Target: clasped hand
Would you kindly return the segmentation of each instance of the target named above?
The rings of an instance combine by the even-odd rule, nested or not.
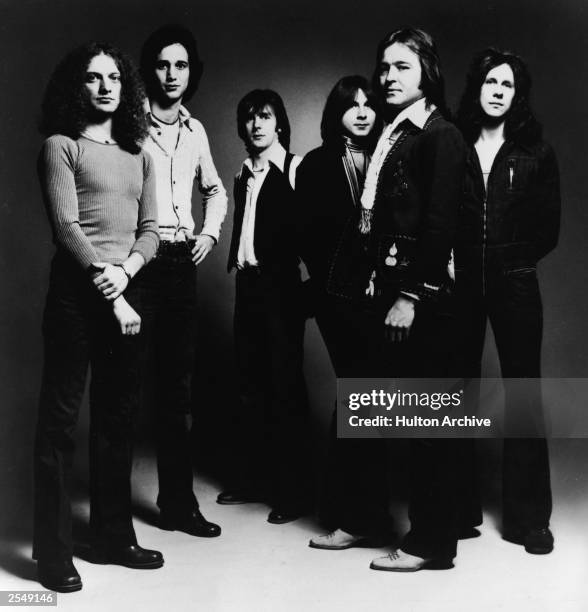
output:
[[[128,285],[129,280],[125,272],[122,267],[102,262],[97,262],[92,265],[102,271],[93,278],[93,282],[97,289],[102,293],[105,298],[110,301],[114,300],[121,295]]]

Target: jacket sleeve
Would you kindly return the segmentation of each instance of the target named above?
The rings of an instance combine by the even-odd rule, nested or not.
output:
[[[538,260],[545,256],[556,247],[559,235],[561,206],[559,169],[555,153],[549,145],[544,144],[538,162],[537,182],[534,187],[534,199],[536,213],[534,217],[536,239],[534,253]]]
[[[422,207],[422,218],[412,271],[403,282],[400,288],[402,292],[415,295],[420,299],[434,299],[439,293],[443,284],[448,278],[447,270],[456,231],[458,210],[466,159],[466,146],[458,129],[449,124],[425,134],[420,148],[418,161],[423,179],[421,187]]]

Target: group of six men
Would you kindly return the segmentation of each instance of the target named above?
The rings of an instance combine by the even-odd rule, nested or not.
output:
[[[96,287],[111,303],[124,335],[138,334],[142,320],[121,306],[121,296],[141,267],[157,254],[141,273],[143,327],[155,361],[155,375],[160,527],[203,537],[220,536],[221,528],[203,517],[194,493],[190,438],[186,417],[192,409],[192,383],[197,349],[194,266],[202,262],[217,243],[227,210],[227,195],[215,168],[204,128],[183,105],[195,93],[203,69],[194,38],[186,28],[170,24],[152,33],[142,48],[140,69],[147,94],[147,134],[143,177],[155,176],[154,205],[143,201],[145,211],[139,213],[137,240],[128,258],[102,264],[92,253],[84,261]],[[238,133],[248,153],[234,181],[235,214],[227,269],[237,269],[234,332],[238,366],[240,404],[236,425],[234,485],[217,496],[220,505],[264,501],[272,506],[267,521],[278,524],[297,519],[312,507],[308,405],[302,369],[304,322],[303,294],[299,262],[313,245],[300,243],[320,230],[327,241],[330,221],[321,230],[319,218],[292,219],[297,204],[296,175],[301,159],[289,152],[290,128],[284,104],[274,91],[257,89],[244,96],[237,109]],[[405,28],[383,40],[379,54],[384,104],[392,109],[384,137],[379,140],[368,168],[366,152],[345,139],[346,169],[361,176],[355,183],[358,226],[347,223],[342,236],[332,236],[339,255],[350,235],[365,252],[371,243],[385,249],[380,283],[390,275],[418,260],[420,274],[405,283],[378,320],[376,341],[365,343],[355,362],[372,363],[388,376],[396,373],[375,363],[375,353],[410,376],[448,373],[434,347],[447,346],[445,331],[435,310],[446,268],[459,186],[457,180],[464,172],[467,149],[457,129],[444,119],[444,97],[436,50],[427,33]],[[411,503],[412,530],[399,552],[375,563],[374,569],[411,572],[428,566],[451,567],[458,536],[444,534],[436,526],[456,508],[445,503],[457,487],[455,472],[460,450],[452,443],[425,441],[413,445],[415,499]],[[49,374],[47,355],[36,449],[36,497],[34,557],[39,561],[39,579],[46,587],[65,592],[80,590],[81,580],[71,561],[71,518],[62,506],[68,496],[55,497],[51,482],[64,476],[55,435],[55,407],[67,403],[58,393],[58,373]],[[112,145],[117,136],[105,119],[120,92],[120,65],[108,64],[109,49],[90,53],[86,81],[95,108],[75,136],[86,139],[82,148],[66,143],[67,155],[79,156],[71,168],[81,212],[87,187],[76,166],[86,146]],[[102,530],[109,512],[127,531],[126,537],[111,536],[102,550],[102,560],[141,569],[162,567],[162,554],[139,547],[128,523],[129,507],[115,509],[114,495],[130,495],[123,482],[120,490],[92,489],[93,519]],[[343,125],[351,107],[350,134],[370,131],[376,115],[367,100],[374,94],[363,80],[352,91],[354,100],[342,109]],[[60,206],[61,188],[51,176],[59,166],[59,143],[49,138],[42,155],[41,178],[49,208]],[[344,519],[331,534],[311,540],[314,548],[338,549],[358,545],[365,539],[360,529],[344,531]],[[550,552],[553,542],[546,515],[539,528],[512,536],[532,553],[529,533],[540,543],[535,552]],[[370,495],[382,496],[375,486],[360,496],[362,473],[357,470],[350,508],[365,505]],[[115,465],[109,446],[116,435],[112,432],[97,453],[105,464],[90,466],[95,474]],[[202,194],[204,223],[197,234],[192,213],[193,182]],[[59,233],[60,210],[52,216],[58,250],[77,254]],[[158,240],[136,247],[143,234],[154,233],[147,206],[156,211]],[[347,342],[352,353],[370,332],[361,313],[357,343]],[[304,182],[309,202],[322,189],[319,178]],[[358,446],[347,459],[370,470]],[[333,261],[328,282],[350,271]],[[414,185],[411,163],[416,163],[422,175]],[[385,346],[380,341],[382,322],[390,333]],[[358,314],[364,305],[356,295],[351,311]],[[409,350],[388,347],[406,343],[409,332],[412,336]],[[412,207],[398,208],[399,198],[410,198]],[[547,465],[547,488],[543,496],[551,507]],[[105,383],[95,371],[94,389]],[[146,178],[140,200],[148,199]],[[108,179],[97,177],[89,189]],[[466,527],[475,534],[475,518]],[[396,227],[395,234],[386,234],[385,227]],[[504,93],[493,94],[497,106]],[[69,134],[55,128],[47,134]],[[415,305],[419,324],[414,327]],[[334,335],[347,332],[344,325]],[[49,507],[50,521],[43,519]]]

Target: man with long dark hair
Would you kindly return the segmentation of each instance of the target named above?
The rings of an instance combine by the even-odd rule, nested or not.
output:
[[[359,231],[358,222],[361,208],[359,200],[370,158],[382,128],[379,101],[366,78],[354,74],[338,80],[326,99],[321,121],[322,146],[307,153],[298,169],[296,193],[299,231],[299,250],[308,270],[314,314],[338,378],[357,378],[375,376],[374,364],[381,364],[369,330],[374,323],[381,332],[381,320],[374,321],[371,309],[373,301],[366,291],[365,266],[370,264],[365,251],[368,241]],[[309,543],[310,547],[328,550],[338,550],[371,544],[375,546],[394,540],[394,534],[388,507],[388,489],[386,485],[386,448],[384,440],[337,439],[337,414],[335,409],[331,423],[327,462],[319,499],[319,518],[329,530],[327,534],[315,536]]]
[[[556,246],[559,232],[560,199],[558,166],[554,152],[541,136],[542,131],[529,106],[531,79],[524,61],[514,54],[489,48],[477,55],[471,64],[457,118],[470,149],[455,252],[456,286],[459,309],[460,341],[455,348],[463,376],[479,379],[487,322],[492,323],[502,374],[505,379],[505,434],[503,460],[503,538],[523,545],[528,553],[547,554],[553,549],[553,537],[549,529],[552,503],[547,442],[544,438],[541,392],[539,383],[542,333],[542,307],[536,270],[538,262]],[[526,379],[523,385],[511,379]],[[469,503],[475,507],[476,500],[470,498]]]
[[[302,369],[304,320],[300,302],[301,281],[293,218],[296,214],[294,199],[295,171],[301,159],[289,152],[290,126],[282,99],[275,91],[254,89],[239,102],[237,113],[238,132],[249,154],[234,182],[235,211],[228,269],[237,268],[234,328],[239,380],[240,405],[235,415],[236,456],[233,488],[221,493],[216,501],[221,504],[233,504],[267,500],[272,508],[267,520],[272,523],[285,523],[296,519],[308,509],[310,483],[308,470],[309,452],[308,405]]]
[[[75,428],[90,362],[93,370],[90,388],[90,517],[96,560],[144,570],[163,566],[162,554],[138,546],[132,522],[130,477],[132,461],[132,419],[139,400],[139,364],[141,360],[141,309],[138,272],[154,255],[158,245],[154,175],[151,157],[140,148],[146,134],[142,86],[137,72],[130,60],[108,44],[90,43],[71,52],[58,66],[49,83],[43,103],[42,131],[47,135],[39,159],[39,176],[57,250],[51,265],[51,278],[43,320],[44,366],[35,449],[35,494],[33,555],[38,561],[39,580],[45,587],[65,593],[82,589],[81,579],[72,562],[73,547],[70,503],[66,482],[73,458]]]
[[[180,530],[195,536],[212,537],[220,535],[221,527],[204,519],[193,491],[191,440],[187,423],[192,407],[192,382],[197,344],[196,333],[196,266],[201,264],[218,240],[227,207],[226,193],[213,163],[206,133],[201,123],[193,117],[183,105],[197,90],[203,68],[192,33],[182,26],[167,25],[154,32],[144,44],[141,56],[141,71],[146,85],[149,102],[149,135],[144,146],[153,158],[156,177],[158,218],[161,241],[155,260],[145,274],[146,296],[146,329],[150,354],[154,357],[155,377],[157,456],[159,491],[157,502],[161,512],[160,525],[163,529]],[[202,194],[204,218],[201,231],[194,236],[195,223],[192,214],[192,189],[195,178]]]

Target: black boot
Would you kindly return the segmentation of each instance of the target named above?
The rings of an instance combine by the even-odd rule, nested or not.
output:
[[[71,559],[55,561],[49,561],[40,559],[37,564],[38,576],[39,582],[46,588],[50,590],[62,593],[67,593],[82,590],[82,581]]]

